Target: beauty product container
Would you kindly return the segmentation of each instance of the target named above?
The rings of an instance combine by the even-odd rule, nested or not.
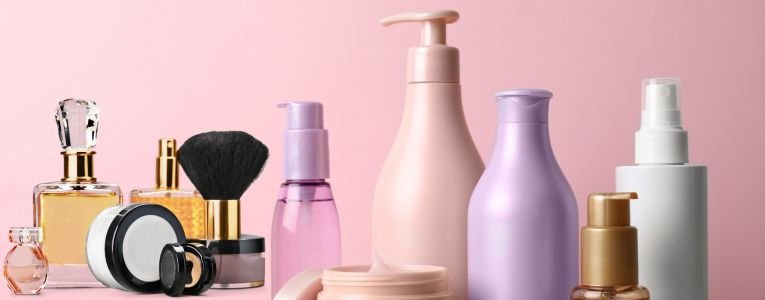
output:
[[[99,281],[109,287],[129,291],[149,293],[165,290],[167,294],[177,294],[176,279],[187,278],[187,272],[203,274],[205,278],[215,277],[215,265],[210,253],[201,245],[184,244],[186,240],[181,223],[167,208],[154,204],[132,204],[105,209],[98,215],[91,226],[87,240],[87,254],[90,270]],[[184,262],[185,268],[181,268],[166,258],[162,264],[161,259],[164,255],[170,256],[165,246],[179,243],[188,262]],[[210,280],[198,280],[194,286],[185,286],[186,289],[204,291]]]
[[[176,154],[176,139],[164,138],[159,140],[159,150],[156,159],[156,165],[155,188],[139,189],[131,191],[130,196],[131,203],[148,203],[159,204],[171,210],[181,222],[188,239],[204,239],[206,231],[205,209],[206,203],[198,191],[191,190],[179,189],[179,166]]]
[[[649,300],[649,291],[645,288],[638,285],[638,230],[630,225],[630,199],[637,199],[637,193],[593,193],[588,198],[588,225],[581,228],[581,285],[572,290],[570,300]],[[526,299],[540,299],[532,297]]]
[[[470,197],[484,169],[484,164],[470,134],[463,111],[459,70],[459,50],[447,44],[447,25],[458,21],[459,13],[449,10],[423,13],[405,13],[389,17],[379,21],[385,26],[408,22],[421,25],[421,44],[408,50],[406,96],[402,120],[394,141],[380,173],[375,189],[372,212],[372,239],[374,252],[390,264],[401,265],[415,264],[444,266],[450,271],[450,286],[456,299],[467,299],[467,214]]]
[[[197,243],[175,243],[173,244],[166,244],[162,251],[160,258],[160,280],[162,284],[163,291],[170,296],[191,295],[198,295],[204,292],[212,286],[216,273],[216,263],[211,253],[204,245]]]
[[[323,125],[323,105],[318,102],[292,102],[279,105],[288,111],[288,127],[284,134],[284,181],[281,185],[274,213],[271,242],[272,271],[271,284],[272,295],[276,294],[282,285],[296,274],[308,268],[320,268],[341,265],[341,236],[338,215],[330,184],[326,180],[329,176],[329,159],[328,132]]]
[[[388,266],[378,260],[373,266],[343,266],[328,268],[320,272],[316,269],[310,269],[300,273],[291,279],[276,296],[274,300],[334,300],[353,299],[376,300],[443,300],[454,299],[448,285],[448,275],[445,267],[420,265]]]
[[[120,187],[115,184],[98,181],[95,176],[94,169],[95,148],[97,139],[100,116],[100,111],[95,101],[75,99],[67,99],[58,103],[55,118],[62,150],[64,177],[59,181],[38,184],[34,189],[34,226],[39,227],[44,238],[41,245],[50,265],[46,288],[103,287],[88,269],[86,254],[86,238],[90,224],[103,209],[122,204],[122,195]]]
[[[641,126],[635,134],[635,165],[616,167],[616,191],[637,192],[641,199],[631,204],[633,225],[639,228],[639,240],[640,282],[650,287],[654,299],[691,300],[708,300],[708,273],[707,166],[689,163],[688,133],[682,126],[680,95],[680,80],[672,78],[652,78],[643,81],[643,102]]]
[[[205,243],[207,247],[211,251],[216,262],[217,272],[212,289],[229,289],[259,287],[263,286],[265,281],[265,240],[263,237],[245,234],[241,234],[238,240],[220,240],[192,241],[194,242]]]
[[[578,267],[578,211],[575,196],[554,155],[549,136],[548,109],[552,93],[546,90],[532,89],[514,89],[498,93],[495,97],[498,108],[498,122],[494,151],[483,175],[475,188],[470,203],[468,215],[468,262],[469,300],[520,299],[553,300],[566,298],[577,281]],[[544,287],[530,283],[544,283]]]
[[[12,292],[17,295],[30,295],[39,294],[45,286],[48,272],[48,262],[40,247],[41,235],[41,231],[39,227],[12,227],[9,231],[9,241],[15,244],[5,258],[4,265],[4,275],[7,285]]]

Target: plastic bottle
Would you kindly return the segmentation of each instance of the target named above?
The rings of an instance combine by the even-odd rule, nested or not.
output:
[[[651,288],[652,296],[656,299],[691,300],[708,300],[707,235],[707,169],[704,165],[688,164],[688,133],[682,128],[679,94],[681,81],[670,78],[652,78],[643,81],[644,89],[641,128],[635,135],[635,165],[617,167],[616,172],[616,191],[636,191],[642,200],[631,203],[633,223],[639,230],[639,254],[640,282]]]
[[[470,195],[484,168],[483,163],[471,137],[464,116],[460,91],[458,49],[446,45],[446,24],[455,22],[459,16],[456,11],[440,11],[428,13],[406,13],[383,19],[380,23],[388,25],[404,22],[418,22],[422,24],[422,45],[409,49],[406,95],[404,115],[397,135],[378,179],[373,204],[373,250],[385,261],[394,265],[431,265],[447,267],[450,277],[450,285],[455,300],[467,299],[467,212]]]
[[[471,198],[469,214],[469,295],[471,300],[518,299],[552,300],[557,299],[567,299],[578,280],[578,212],[575,197],[554,156],[550,142],[548,127],[548,109],[551,93],[544,90],[521,90],[504,91],[496,95],[499,111],[498,129],[493,155]]]
[[[329,175],[328,131],[323,128],[323,108],[320,102],[292,102],[280,105],[288,109],[288,128],[285,134],[284,182],[281,186],[272,224],[272,297],[293,276],[306,269],[339,266],[341,259],[341,237],[338,216],[330,185],[325,180]]]

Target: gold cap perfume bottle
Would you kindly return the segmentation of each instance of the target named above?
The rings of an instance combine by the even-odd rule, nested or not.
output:
[[[43,238],[42,248],[48,258],[49,266],[47,288],[66,287],[97,287],[101,285],[89,271],[85,254],[85,240],[90,223],[103,209],[121,204],[122,198],[120,188],[114,184],[98,182],[94,175],[93,161],[100,116],[100,112],[95,102],[89,100],[67,99],[58,103],[55,118],[61,145],[64,164],[64,176],[61,181],[38,184],[34,191],[34,226],[40,227]]]
[[[167,208],[175,214],[180,221],[188,239],[204,239],[206,234],[205,219],[205,202],[202,197],[197,191],[179,189],[179,164],[176,156],[177,148],[177,143],[175,139],[169,138],[163,138],[159,140],[158,156],[156,158],[156,165],[155,188],[133,190],[130,194],[132,203],[145,203],[158,204]]]
[[[581,229],[581,286],[574,289],[571,299],[575,300],[618,299],[649,300],[648,290],[643,287],[638,286],[637,229],[630,225],[630,199],[637,199],[637,193],[594,193],[588,197],[588,224]]]

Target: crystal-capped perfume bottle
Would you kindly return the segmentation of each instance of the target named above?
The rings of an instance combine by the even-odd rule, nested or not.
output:
[[[6,256],[4,264],[4,275],[8,286],[14,294],[21,295],[29,295],[38,294],[45,286],[48,270],[48,262],[40,247],[40,228],[36,227],[12,227],[9,231],[9,240],[15,244]]]
[[[159,144],[159,152],[156,162],[156,187],[149,189],[142,189],[130,191],[131,203],[150,203],[162,205],[172,211],[181,222],[185,233],[188,239],[205,239],[206,222],[205,215],[205,209],[206,205],[204,200],[199,192],[192,190],[183,190],[179,189],[179,168],[178,161],[176,157],[176,139],[160,139]]]
[[[122,196],[120,188],[115,184],[97,182],[93,172],[93,159],[99,121],[99,111],[94,101],[71,99],[60,101],[55,116],[61,143],[64,166],[64,176],[61,181],[38,184],[34,190],[34,225],[41,228],[43,239],[42,248],[48,260],[49,269],[47,286],[51,288],[64,287],[98,287],[102,286],[92,275],[88,269],[85,252],[87,232],[92,221],[103,209],[121,204]]]

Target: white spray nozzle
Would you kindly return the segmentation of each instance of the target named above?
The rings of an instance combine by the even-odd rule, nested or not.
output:
[[[379,22],[384,26],[407,22],[421,22],[423,25],[421,37],[421,45],[446,44],[446,24],[452,23],[456,22],[459,18],[458,12],[451,10],[441,10],[443,11],[425,12],[407,12],[384,18]]]
[[[680,86],[680,80],[675,78],[651,78],[643,81],[643,92],[642,127],[665,127],[682,128],[681,112],[679,96]]]
[[[682,127],[680,104],[679,100],[680,86],[680,80],[673,78],[651,78],[643,81],[643,102],[641,127],[635,136],[635,162],[639,164],[680,164],[688,162],[688,134]]]

